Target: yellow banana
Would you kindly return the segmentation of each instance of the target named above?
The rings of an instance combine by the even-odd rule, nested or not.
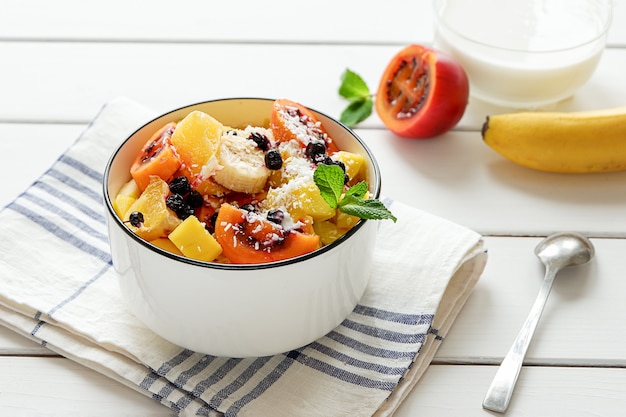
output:
[[[482,128],[482,136],[485,143],[503,156],[520,165],[537,170],[562,173],[588,173],[626,170],[626,106],[602,110],[573,112],[523,112],[494,115],[488,117]]]

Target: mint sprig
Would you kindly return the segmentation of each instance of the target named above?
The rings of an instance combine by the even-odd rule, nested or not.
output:
[[[369,117],[373,110],[373,96],[364,80],[356,73],[346,68],[341,77],[341,83],[338,91],[339,95],[349,101],[348,106],[343,111],[340,116],[340,121],[349,127],[353,127]]]
[[[337,165],[332,165],[320,164],[316,169],[314,173],[314,181],[320,191],[321,195],[331,208],[339,209],[341,212],[361,218],[375,220],[390,219],[396,222],[397,218],[387,209],[381,201],[374,199],[363,199],[368,190],[367,182],[362,181],[350,187],[344,192],[344,171]]]

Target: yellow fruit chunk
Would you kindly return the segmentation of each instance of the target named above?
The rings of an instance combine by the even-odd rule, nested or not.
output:
[[[168,237],[174,244],[185,256],[190,258],[209,262],[215,260],[222,252],[222,247],[205,228],[203,224],[194,216],[189,216],[174,230],[170,233]]]
[[[184,256],[183,254],[170,239],[166,238],[158,238],[151,241],[150,242],[150,243],[164,250],[177,255]]]
[[[338,212],[335,221],[337,227],[344,229],[351,229],[360,219],[358,217],[341,212]]]
[[[132,178],[130,181],[124,184],[114,199],[112,204],[115,211],[118,216],[123,219],[131,205],[138,199],[141,193],[137,184]]]
[[[133,197],[126,195],[117,195],[113,201],[112,205],[117,215],[122,219],[124,218],[128,210],[137,199]]]
[[[277,188],[302,175],[302,173],[308,171],[313,172],[314,168],[310,160],[302,154],[302,151],[300,147],[297,143],[289,142],[285,144],[281,144],[280,148],[281,157],[284,161],[281,169],[272,171],[268,179],[270,186]]]
[[[183,162],[182,170],[192,181],[202,174],[203,167],[207,164],[218,148],[221,136],[225,128],[220,122],[208,114],[200,111],[193,111],[179,122],[171,138],[171,142]]]
[[[333,242],[343,235],[346,231],[337,227],[337,225],[329,221],[323,221],[321,222],[316,222],[313,224],[313,228],[316,234],[320,236],[321,243],[325,245],[329,244]]]
[[[340,151],[333,154],[332,157],[333,160],[343,162],[346,168],[346,173],[351,180],[357,178],[364,177],[364,175],[361,175],[365,169],[366,165],[365,163],[365,159],[362,155],[349,152],[345,151]]]
[[[165,237],[181,223],[181,221],[174,212],[167,208],[165,200],[169,192],[169,186],[165,181],[156,176],[152,176],[150,182],[144,191],[140,196],[128,209],[123,219],[125,221],[129,220],[130,213],[135,212],[139,212],[143,214],[144,220],[143,224],[138,227],[136,227],[127,222],[128,227],[139,236],[148,241],[161,237]]]
[[[306,216],[311,216],[316,221],[320,221],[327,220],[335,216],[336,210],[330,207],[323,198],[314,182],[306,182],[292,181],[278,188],[269,190],[262,207],[269,209],[274,208],[283,208],[287,210],[292,218],[296,220],[302,219]]]

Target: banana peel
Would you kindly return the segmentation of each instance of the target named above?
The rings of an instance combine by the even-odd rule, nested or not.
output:
[[[500,114],[488,116],[482,128],[482,137],[485,143],[501,155],[515,163],[536,170],[559,173],[600,173],[626,170],[626,106],[600,110],[572,112],[523,112]]]

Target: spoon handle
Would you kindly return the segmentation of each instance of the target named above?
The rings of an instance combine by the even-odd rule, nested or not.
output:
[[[544,280],[537,297],[528,316],[509,351],[503,360],[487,392],[482,404],[483,408],[497,412],[503,413],[507,410],[522,364],[526,353],[548,297],[557,271],[548,266],[546,272]]]

